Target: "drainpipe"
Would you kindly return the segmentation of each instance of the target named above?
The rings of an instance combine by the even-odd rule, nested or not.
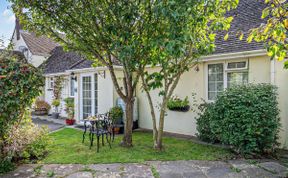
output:
[[[272,60],[271,61],[270,69],[271,75],[270,73],[271,83],[273,85],[275,85],[275,59],[274,59]]]

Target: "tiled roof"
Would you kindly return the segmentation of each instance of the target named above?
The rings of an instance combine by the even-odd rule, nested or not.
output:
[[[58,44],[52,41],[52,40],[45,36],[37,36],[33,33],[28,32],[23,30],[21,30],[20,33],[28,47],[28,48],[33,55],[46,56],[44,57],[50,56],[50,53]]]
[[[246,39],[250,29],[253,28],[257,27],[262,23],[265,21],[261,19],[262,11],[266,6],[263,1],[255,0],[240,0],[237,9],[234,10],[227,13],[227,16],[233,16],[234,18],[231,24],[231,27],[229,31],[229,37],[227,41],[224,40],[224,35],[227,33],[219,33],[219,35],[217,35],[216,43],[216,49],[214,53],[214,54],[227,53],[241,52],[246,51],[250,51],[254,50],[265,49],[264,48],[262,43],[250,42],[252,43],[247,43]],[[239,40],[239,39],[236,35],[237,31],[241,31],[245,33],[243,40]]]
[[[74,52],[65,52],[62,47],[58,46],[51,52],[51,56],[45,61],[41,67],[43,70],[44,74],[61,73],[66,71],[67,70],[71,69],[71,67],[76,66],[82,61],[86,61],[85,59],[76,53]]]

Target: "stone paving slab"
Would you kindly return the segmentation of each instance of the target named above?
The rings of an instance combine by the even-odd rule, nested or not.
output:
[[[92,164],[88,165],[72,164],[46,164],[42,165],[32,164],[21,165],[15,170],[5,175],[0,176],[4,178],[28,178],[32,177],[43,178],[50,177],[61,178],[59,177],[68,178],[145,178],[163,178],[218,178],[245,178],[249,177],[254,178],[275,178],[282,177],[284,178],[288,176],[288,169],[277,162],[269,160],[262,162],[253,162],[245,160],[232,160],[228,161],[154,161],[150,161],[143,163],[130,163],[124,164],[120,163],[110,164]]]
[[[39,127],[43,126],[47,126],[50,132],[51,131],[55,131],[65,126],[64,124],[58,123],[57,123],[50,121],[38,118],[39,117],[32,117],[32,119],[33,123],[39,126]]]

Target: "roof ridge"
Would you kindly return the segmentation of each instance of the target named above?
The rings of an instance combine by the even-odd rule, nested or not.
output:
[[[82,59],[76,62],[70,66],[69,65],[69,69],[71,69],[78,65],[86,60],[87,59]]]

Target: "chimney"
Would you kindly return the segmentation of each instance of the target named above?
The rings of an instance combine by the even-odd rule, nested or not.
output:
[[[22,26],[19,18],[15,12],[16,19],[15,17],[15,28],[17,40],[21,39],[20,38],[20,30],[22,30]],[[21,7],[18,11],[20,15],[21,13],[22,15],[23,10]]]
[[[21,27],[20,22],[18,17],[16,15],[15,28],[17,39],[18,41],[20,38],[20,33]]]

